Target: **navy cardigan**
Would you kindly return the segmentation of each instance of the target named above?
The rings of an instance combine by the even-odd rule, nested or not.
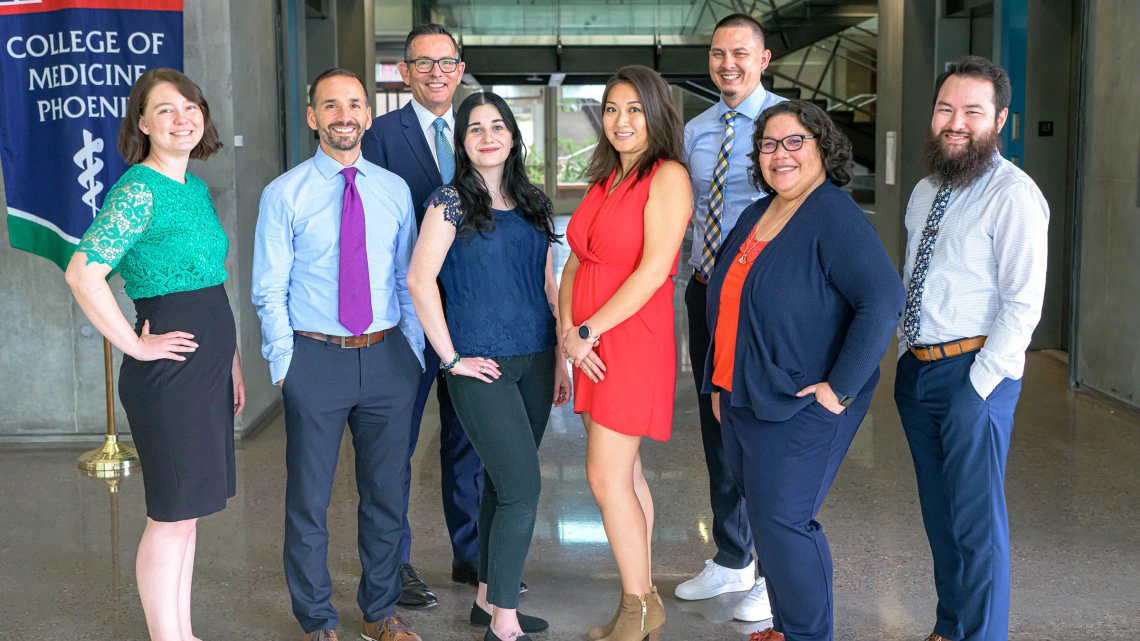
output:
[[[750,408],[760,421],[786,421],[814,400],[812,395],[797,399],[796,393],[810,385],[827,381],[839,397],[870,394],[878,380],[878,368],[904,307],[904,287],[873,227],[849,195],[827,180],[806,197],[798,211],[760,253],[748,273],[742,290],[730,404],[735,407]],[[708,288],[706,312],[710,334],[715,337],[721,290],[730,264],[774,198],[763,198],[747,208],[719,250]],[[706,355],[703,394],[718,391],[712,383],[714,342]]]

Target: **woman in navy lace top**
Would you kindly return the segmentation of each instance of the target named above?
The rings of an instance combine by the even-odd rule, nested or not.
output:
[[[553,404],[560,407],[570,401],[570,376],[564,364],[556,357],[558,288],[553,275],[550,245],[556,241],[550,200],[527,180],[521,135],[511,110],[497,94],[477,92],[461,103],[455,122],[456,168],[453,184],[438,188],[429,199],[407,281],[421,325],[451,379],[447,384],[457,413],[486,470],[479,519],[479,592],[471,611],[471,623],[489,624],[485,640],[520,638],[548,627],[543,619],[518,614],[519,586],[534,527],[541,481],[537,451]]]

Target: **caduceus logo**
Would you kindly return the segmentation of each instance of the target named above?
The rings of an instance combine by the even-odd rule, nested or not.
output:
[[[94,138],[90,131],[84,130],[83,135],[84,145],[73,157],[74,163],[83,170],[78,177],[78,181],[87,191],[82,195],[82,201],[90,207],[93,219],[98,211],[96,199],[103,189],[103,183],[95,179],[104,166],[104,162],[95,155],[102,152],[104,148],[104,141],[100,138]]]

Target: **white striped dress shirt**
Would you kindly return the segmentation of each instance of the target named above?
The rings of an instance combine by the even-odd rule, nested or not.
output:
[[[982,335],[988,336],[971,369],[970,378],[975,390],[984,400],[1004,378],[1019,379],[1023,375],[1026,351],[1041,314],[1046,278],[1049,209],[1045,198],[1030,177],[1009,161],[999,157],[994,167],[968,187],[953,189],[936,241],[921,299],[919,345],[934,345]],[[927,179],[919,183],[911,194],[905,218],[908,238],[903,282],[909,287],[918,248],[939,184]],[[900,358],[908,348],[900,320],[897,331]]]

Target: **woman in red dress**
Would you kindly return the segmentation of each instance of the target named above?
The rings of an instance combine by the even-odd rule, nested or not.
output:
[[[620,572],[623,596],[615,617],[608,625],[588,631],[589,638],[611,641],[640,641],[664,624],[665,614],[651,579],[650,544],[653,520],[652,498],[641,469],[639,447],[643,436],[662,441],[670,436],[676,375],[676,355],[672,277],[676,272],[681,243],[693,208],[689,177],[682,163],[683,124],[672,103],[669,85],[651,68],[636,65],[622,68],[607,84],[602,100],[604,137],[600,138],[587,172],[591,188],[569,222],[567,236],[572,253],[564,269],[560,291],[564,356],[576,369],[574,410],[582,416],[588,439],[586,470]]]

